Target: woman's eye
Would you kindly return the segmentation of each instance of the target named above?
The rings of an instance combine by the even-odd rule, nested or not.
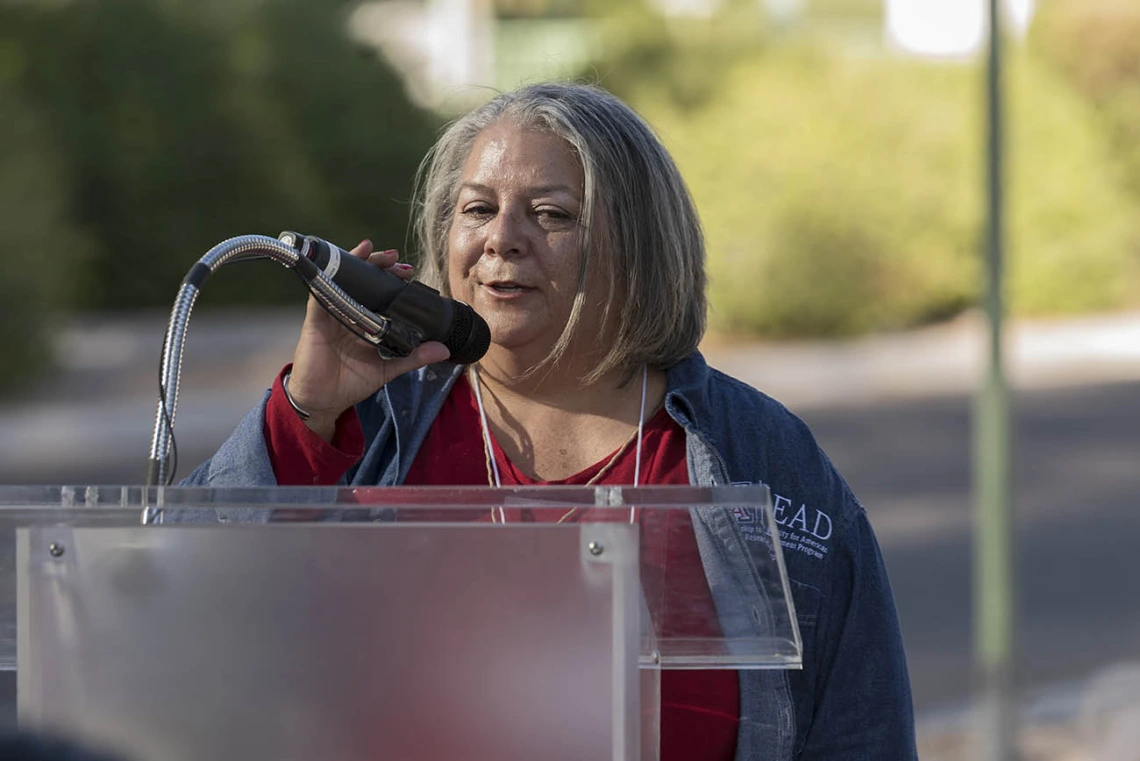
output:
[[[493,214],[493,208],[486,204],[470,204],[462,209],[463,215],[478,217],[484,217]]]
[[[572,219],[572,216],[567,212],[559,208],[541,207],[535,211],[539,217],[551,220],[564,221]]]

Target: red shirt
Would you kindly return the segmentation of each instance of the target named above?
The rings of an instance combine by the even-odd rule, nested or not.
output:
[[[663,634],[674,636],[716,636],[709,628],[716,618],[688,512],[680,510],[641,515],[642,584],[649,604],[657,610]],[[664,670],[661,674],[661,761],[731,761],[735,753],[740,707],[738,676],[731,670]],[[285,400],[279,376],[267,408],[265,435],[271,461],[280,485],[334,484],[363,454],[363,434],[354,410],[348,410],[338,421],[331,445],[307,428]],[[465,376],[460,376],[427,435],[406,478],[405,485],[489,485],[487,459],[476,400]],[[662,409],[643,426],[641,483],[689,485],[684,432]],[[612,459],[612,455],[563,480],[536,482],[515,467],[492,437],[492,447],[502,485],[582,485],[590,481]],[[627,445],[597,484],[633,484],[637,444]],[[507,521],[556,522],[566,514],[565,510],[507,509]],[[582,513],[570,516],[567,520],[581,519]]]

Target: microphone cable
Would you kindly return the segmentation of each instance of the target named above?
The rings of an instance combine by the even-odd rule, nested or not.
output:
[[[170,449],[164,464],[167,473],[165,486],[173,485],[178,464],[178,448],[173,422],[170,416],[167,401],[167,390],[162,381],[162,359],[165,355],[169,339],[169,330],[164,335],[160,354],[158,374],[159,399],[162,409],[163,424],[170,439]],[[319,299],[311,283],[295,268],[289,268],[303,284],[311,297],[346,330],[364,342],[372,345],[365,333],[335,310],[328,307]],[[265,259],[272,261],[271,257],[259,256],[230,262],[231,265],[243,262],[253,262]]]

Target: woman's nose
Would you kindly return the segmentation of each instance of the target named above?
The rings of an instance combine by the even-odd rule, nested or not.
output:
[[[515,256],[523,254],[525,239],[524,222],[515,211],[500,210],[490,222],[485,243],[485,252],[502,257]]]

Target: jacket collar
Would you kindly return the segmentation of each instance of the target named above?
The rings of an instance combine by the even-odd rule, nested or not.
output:
[[[670,416],[685,429],[701,431],[702,427],[699,421],[709,420],[708,412],[711,406],[709,398],[709,379],[712,372],[700,352],[695,352],[668,369],[665,405]]]

